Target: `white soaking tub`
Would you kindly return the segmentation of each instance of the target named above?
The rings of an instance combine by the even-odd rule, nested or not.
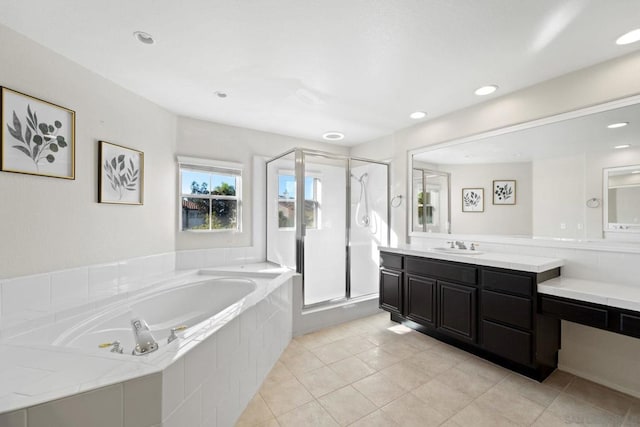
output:
[[[138,290],[122,292],[116,296],[46,315],[35,326],[0,336],[0,423],[7,416],[37,418],[48,411],[63,416],[61,425],[107,425],[113,418],[112,406],[125,415],[115,426],[122,427],[131,423],[145,425],[233,426],[292,337],[292,290],[295,273],[267,262],[232,267],[177,271]],[[134,343],[131,320],[135,318],[145,319],[159,347],[157,351],[132,356]],[[67,411],[69,402],[92,406],[91,422],[80,418],[85,412]],[[119,340],[124,350],[121,355],[99,345]],[[131,398],[144,389],[146,406],[131,405]],[[187,328],[178,332],[175,341],[167,342],[170,330],[183,325]],[[191,419],[195,413],[202,415],[198,421]]]
[[[257,289],[257,285],[254,279],[235,277],[218,277],[181,286],[151,291],[129,301],[120,308],[112,307],[77,324],[60,334],[51,344],[59,346],[87,349],[95,349],[117,340],[124,350],[124,354],[130,354],[135,345],[130,321],[135,318],[144,319],[149,326],[151,332],[161,349],[168,345],[167,340],[172,328],[188,329],[215,317]]]

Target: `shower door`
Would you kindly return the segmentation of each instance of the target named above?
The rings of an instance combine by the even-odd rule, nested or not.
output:
[[[347,206],[348,160],[343,157],[307,152],[302,152],[302,166],[304,173],[304,183],[298,191],[298,198],[304,201],[304,209],[299,215],[303,238],[304,306],[308,306],[346,298],[347,271],[346,250],[348,242],[347,223]]]

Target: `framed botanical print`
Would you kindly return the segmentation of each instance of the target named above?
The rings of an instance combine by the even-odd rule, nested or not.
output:
[[[104,203],[121,204],[142,205],[144,193],[144,153],[140,151],[104,141],[99,141],[99,202]]]
[[[71,110],[25,94],[7,88],[1,87],[1,107],[2,129],[1,134],[0,167],[2,171],[69,179],[75,179],[75,112]]]
[[[493,180],[493,205],[516,205],[516,180]]]
[[[462,188],[462,212],[484,212],[484,188]]]

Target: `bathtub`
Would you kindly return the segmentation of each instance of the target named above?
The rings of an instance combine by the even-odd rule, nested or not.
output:
[[[216,318],[248,295],[257,289],[256,279],[237,277],[210,278],[180,286],[150,291],[131,299],[124,304],[116,304],[64,331],[50,343],[55,346],[59,346],[86,349],[96,349],[103,348],[105,344],[118,340],[125,354],[130,354],[135,345],[131,325],[131,319],[138,318],[144,319],[148,324],[152,334],[162,348],[168,346],[167,339],[172,328],[180,327],[183,329],[198,328],[200,323]]]
[[[74,411],[66,411],[68,402],[77,400],[79,406],[85,406],[87,398],[98,408],[124,405],[124,424],[148,418],[146,425],[233,425],[291,339],[292,333],[292,290],[295,273],[267,263],[258,263],[233,268],[178,271],[141,289],[126,292],[107,299],[49,314],[36,327],[0,337],[0,377],[11,381],[0,381],[0,425],[4,412],[25,418],[28,411],[51,410],[57,414],[64,414],[66,425],[87,425],[86,420],[79,422]],[[159,346],[157,351],[138,356],[131,354],[134,344],[130,321],[138,316],[147,322]],[[127,396],[136,395],[142,386],[154,404],[145,406],[127,405]],[[172,343],[166,343],[171,327],[187,326]],[[99,345],[116,341],[125,349],[122,355]],[[96,410],[95,419],[101,421],[112,416]],[[201,412],[201,423],[195,423],[188,416]],[[110,406],[103,403],[107,400],[112,401]]]

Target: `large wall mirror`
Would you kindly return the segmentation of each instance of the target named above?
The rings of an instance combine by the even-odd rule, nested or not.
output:
[[[426,232],[512,236],[542,238],[588,240],[605,238],[615,240],[625,239],[640,240],[640,95],[602,105],[487,133],[409,152],[410,168],[409,180],[411,199],[409,222],[409,236],[419,236]],[[425,210],[425,179],[427,175],[448,177],[447,204],[431,205],[429,218],[451,218],[448,227],[429,229],[418,213]]]

